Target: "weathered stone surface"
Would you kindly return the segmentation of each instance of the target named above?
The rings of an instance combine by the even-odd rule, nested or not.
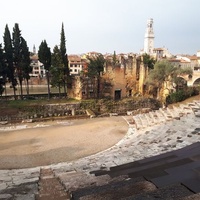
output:
[[[146,114],[140,114],[140,118],[135,118],[140,122],[141,129],[136,129],[131,123],[126,136],[117,144],[110,148],[102,152],[72,162],[55,164],[47,167],[51,167],[54,172],[52,176],[45,175],[43,178],[44,184],[52,184],[51,188],[55,187],[50,179],[53,178],[57,178],[65,185],[66,189],[74,190],[80,187],[95,185],[102,185],[109,181],[109,177],[103,176],[101,178],[97,178],[88,173],[93,170],[107,170],[111,167],[138,160],[163,153],[173,150],[179,149],[200,140],[200,118],[196,117],[191,111],[185,107],[181,107],[172,112],[174,112],[176,116],[181,116],[180,120],[176,120],[176,119],[168,121],[166,117],[161,116],[162,112],[157,115],[153,112],[147,116]],[[39,176],[41,176],[39,166],[38,168],[14,170],[0,170],[0,199],[6,198],[9,199],[14,198],[14,194],[16,199],[28,199],[32,200],[38,192],[37,184],[39,181]],[[51,197],[46,198],[45,193],[40,195],[41,199],[51,200]],[[130,116],[124,116],[124,118],[128,123],[130,120]],[[46,194],[51,191],[46,189]],[[167,115],[170,114],[168,110]],[[48,179],[50,182],[46,183]],[[158,115],[160,115],[160,120],[158,116]],[[152,120],[150,124],[150,119]]]
[[[9,186],[5,183],[7,182],[1,182],[0,185],[0,191],[5,189]]]

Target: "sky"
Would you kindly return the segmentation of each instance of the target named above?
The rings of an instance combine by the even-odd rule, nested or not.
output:
[[[30,52],[35,44],[37,52],[41,41],[46,40],[49,47],[53,50],[54,46],[60,44],[61,25],[64,24],[67,52],[69,54],[80,54],[95,51],[101,53],[112,53],[116,50],[116,53],[139,53],[144,46],[144,36],[148,19],[153,18],[154,22],[153,26],[155,37],[154,48],[165,47],[173,54],[188,54],[193,55],[200,50],[200,0],[109,0],[36,0],[32,1],[24,0],[7,0],[1,2],[0,35],[1,33],[0,41],[3,45],[3,37],[6,24],[7,24],[12,35],[14,24],[18,23],[22,35],[27,42]]]

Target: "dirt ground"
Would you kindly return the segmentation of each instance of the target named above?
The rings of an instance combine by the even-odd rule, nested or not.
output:
[[[121,116],[114,117],[102,118],[86,119],[55,122],[49,122],[34,124],[27,124],[28,128],[19,130],[15,129],[10,131],[6,130],[2,130],[2,124],[0,127],[1,128],[0,135],[0,169],[5,169],[24,168],[47,165],[62,162],[70,161],[96,153],[106,149],[112,146],[122,139],[128,130],[128,126],[125,120]],[[46,127],[35,128],[38,126],[49,125]]]

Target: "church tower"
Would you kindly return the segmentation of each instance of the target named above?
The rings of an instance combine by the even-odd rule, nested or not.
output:
[[[36,48],[34,44],[33,49],[33,54],[36,54]]]
[[[153,20],[152,18],[148,20],[147,21],[147,26],[145,34],[144,45],[144,53],[150,54],[151,55],[153,54],[154,44],[154,39],[153,24]]]

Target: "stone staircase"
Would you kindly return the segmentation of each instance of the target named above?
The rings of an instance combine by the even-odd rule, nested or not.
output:
[[[140,129],[145,128],[151,126],[153,126],[157,124],[164,123],[168,121],[176,119],[176,120],[180,120],[180,118],[186,115],[191,114],[195,114],[196,117],[200,117],[200,102],[196,101],[192,102],[194,103],[188,103],[187,105],[181,104],[179,105],[181,106],[173,106],[173,108],[161,108],[158,110],[147,113],[140,114],[133,116],[133,122],[135,125],[136,129]]]
[[[61,183],[60,183],[58,178],[56,177],[55,176],[52,170],[47,168],[48,169],[42,168],[41,167],[40,173],[39,188],[39,192],[36,196],[36,200],[69,200],[70,198],[69,194],[67,192]]]

